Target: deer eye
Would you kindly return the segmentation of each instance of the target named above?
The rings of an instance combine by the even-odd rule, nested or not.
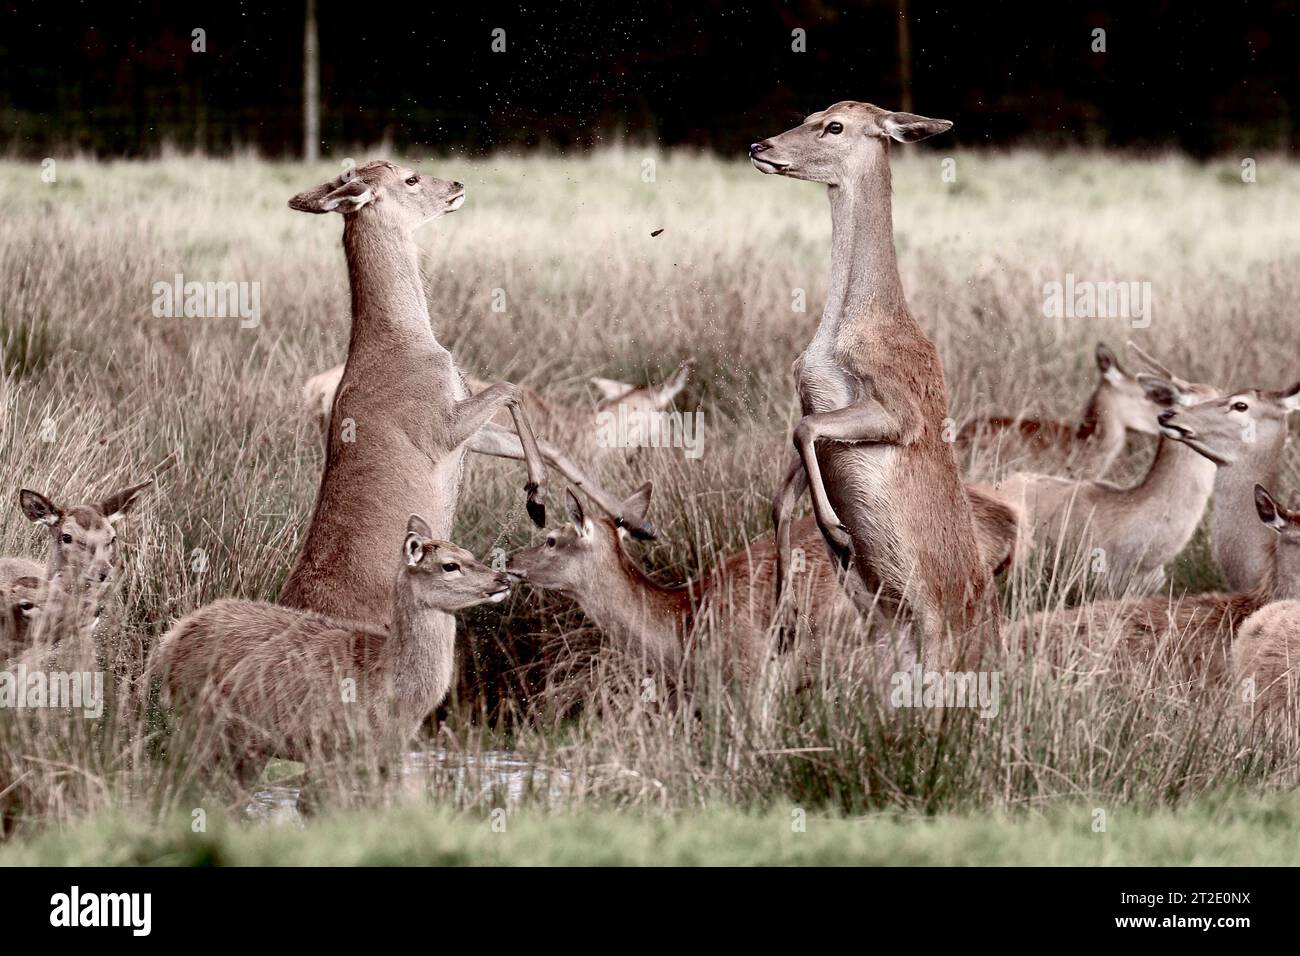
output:
[[[554,536],[548,536],[546,543],[547,548],[554,548],[556,545],[556,540]]]
[[[826,132],[835,135],[842,133],[843,127],[841,123],[837,122],[831,122],[825,128]]]
[[[452,562],[442,563],[442,569],[446,572],[453,572],[459,570],[459,564]]]
[[[21,601],[18,606],[20,610],[25,612],[30,611],[35,607],[34,603],[30,601]]]
[[[61,536],[61,543],[68,544],[72,543],[72,537],[70,533],[64,532]]]
[[[418,175],[413,175],[404,181],[409,186],[414,186],[418,185],[419,179]]]
[[[1249,410],[1249,407],[1247,403],[1243,401],[1239,401],[1232,404],[1231,409],[1238,412],[1244,412]]]

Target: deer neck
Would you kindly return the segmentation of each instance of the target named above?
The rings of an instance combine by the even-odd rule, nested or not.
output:
[[[1120,415],[1117,398],[1113,391],[1100,385],[1092,394],[1080,417],[1075,433],[1076,440],[1088,442],[1097,452],[1099,459],[1108,460],[1122,449],[1126,438],[1124,425]]]
[[[1146,476],[1137,488],[1140,499],[1166,505],[1169,513],[1164,516],[1163,524],[1187,524],[1192,531],[1199,522],[1213,490],[1217,471],[1214,463],[1184,444],[1162,437],[1158,442],[1156,454]]]
[[[69,583],[65,574],[60,570],[53,570],[47,576],[44,594],[44,604],[34,631],[37,642],[48,643],[59,641],[90,632],[97,624],[104,589],[80,587]],[[51,560],[51,568],[57,562]]]
[[[691,617],[690,593],[687,588],[664,588],[652,581],[624,552],[619,542],[614,541],[618,558],[610,574],[596,587],[585,590],[578,598],[583,610],[601,629],[618,643],[629,657],[645,660],[649,666],[674,671],[681,662],[683,645]]]
[[[828,187],[832,221],[832,256],[830,282],[819,334],[835,337],[860,325],[871,325],[906,315],[906,304],[897,266],[892,219],[889,157],[887,147],[858,178],[840,185]]]
[[[395,594],[392,634],[385,647],[391,649],[389,664],[397,706],[421,711],[421,717],[444,699],[450,687],[454,671],[454,649],[455,619],[447,613],[421,605],[415,597],[406,574],[400,572]]]
[[[351,216],[345,223],[343,241],[347,262],[351,295],[352,321],[349,357],[369,349],[389,350],[404,340],[432,340],[433,335],[419,268],[418,250],[411,233],[382,227],[371,217]]]
[[[1272,567],[1272,549],[1276,533],[1259,520],[1254,503],[1254,485],[1258,483],[1269,489],[1277,487],[1282,447],[1282,441],[1277,441],[1270,447],[1248,447],[1246,456],[1235,462],[1219,467],[1215,476],[1213,512],[1210,523],[1211,542],[1215,557],[1231,589],[1235,591],[1249,590],[1265,580]]]

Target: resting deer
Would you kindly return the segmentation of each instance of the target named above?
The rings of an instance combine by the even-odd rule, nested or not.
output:
[[[1158,433],[1155,418],[1156,413],[1140,383],[1122,367],[1113,352],[1103,343],[1098,343],[1095,354],[1100,377],[1077,422],[1073,423],[1016,417],[994,417],[975,419],[964,424],[957,437],[958,449],[993,448],[998,461],[1023,469],[1081,478],[1098,478],[1104,475],[1124,448],[1128,431],[1154,435]]]
[[[1008,476],[996,487],[1021,509],[1023,517],[1022,547],[1051,544],[1074,553],[1095,551],[1105,558],[1105,572],[1101,579],[1108,593],[1119,594],[1130,588],[1150,591],[1164,584],[1164,565],[1175,558],[1191,539],[1209,501],[1215,478],[1214,464],[1178,442],[1161,437],[1152,463],[1142,481],[1126,487],[1099,480],[1074,480],[1024,471]],[[1153,409],[1191,405],[1218,395],[1214,387],[1178,380],[1161,367],[1164,377],[1141,372],[1137,377]]]
[[[950,129],[949,121],[886,111],[867,103],[842,102],[808,117],[799,127],[750,146],[751,161],[761,172],[827,184],[832,214],[832,262],[828,296],[818,330],[794,368],[803,417],[794,431],[795,454],[774,504],[781,582],[788,568],[790,511],[805,485],[810,490],[817,523],[840,560],[853,563],[861,580],[885,599],[904,603],[916,615],[927,658],[937,650],[938,669],[965,668],[997,625],[997,608],[988,573],[980,561],[971,509],[950,442],[942,434],[949,406],[942,367],[935,347],[909,313],[896,263],[891,212],[890,141],[915,142]]]
[[[723,658],[732,675],[747,679],[754,675],[766,652],[771,605],[775,594],[774,544],[769,537],[723,560],[712,573],[678,587],[662,587],[651,580],[628,555],[622,543],[623,523],[645,520],[653,486],[648,482],[622,503],[622,520],[589,519],[577,497],[567,492],[569,523],[547,533],[545,543],[513,554],[506,570],[540,589],[560,591],[573,597],[592,621],[626,653],[644,666],[674,680],[680,672],[694,623],[709,614],[725,634]],[[811,518],[794,524],[793,544],[806,552],[805,570],[793,578],[799,606],[809,609],[811,633],[844,609],[857,614],[838,582],[835,565],[827,558],[820,532]]]
[[[1165,412],[1158,418],[1164,435],[1200,453],[1217,466],[1214,479],[1214,501],[1210,524],[1211,547],[1230,589],[1244,592],[1260,585],[1270,568],[1274,533],[1254,519],[1251,506],[1253,486],[1276,487],[1288,436],[1288,416],[1300,407],[1300,381],[1288,389],[1276,391],[1253,388],[1237,391],[1223,398]]]
[[[436,538],[422,517],[411,515],[398,554],[399,569],[390,588],[392,630],[388,630],[262,602],[223,599],[187,615],[170,629],[158,646],[152,666],[170,704],[193,717],[208,745],[219,745],[234,758],[237,772],[246,779],[271,755],[303,761],[329,755],[355,734],[375,739],[387,748],[404,746],[447,694],[453,677],[453,628],[441,623],[456,611],[506,598],[511,580],[478,562],[468,551]]]
[[[22,558],[0,558],[0,585],[11,604],[11,643],[7,652],[0,648],[0,656],[15,656],[38,644],[38,650],[49,650],[64,640],[88,633],[96,624],[115,569],[116,525],[153,483],[152,478],[94,503],[60,507],[43,494],[23,488],[18,499],[24,515],[31,521],[49,528],[50,550],[46,567]]]
[[[1300,512],[1283,509],[1262,486],[1254,487],[1252,497],[1256,514],[1252,520],[1270,530],[1269,566],[1256,588],[1242,592],[1215,592],[1181,596],[1096,602],[1066,611],[1042,612],[1022,626],[1022,636],[1036,639],[1047,649],[1067,647],[1079,641],[1113,640],[1120,653],[1142,660],[1158,655],[1179,679],[1218,680],[1226,674],[1234,636],[1250,616],[1269,604],[1300,599]]]
[[[591,414],[576,408],[558,407],[533,390],[524,388],[522,392],[529,420],[539,434],[563,441],[566,446],[576,448],[583,457],[597,456],[602,450],[595,439],[597,428]],[[595,414],[622,406],[630,416],[666,409],[685,387],[693,360],[683,361],[669,379],[657,385],[639,386],[611,379],[594,377],[589,380],[603,397],[594,410]],[[306,414],[317,421],[323,437],[327,441],[334,397],[345,366],[341,365],[308,379],[303,390]],[[472,394],[477,394],[489,387],[489,383],[464,374],[465,383]],[[498,424],[505,425],[499,412],[494,420]]]
[[[0,665],[30,646],[30,634],[44,601],[44,568],[34,562],[19,558],[0,558]]]
[[[498,382],[472,397],[450,353],[434,337],[425,299],[413,233],[416,228],[462,206],[464,187],[382,161],[369,163],[291,199],[290,207],[307,213],[341,213],[352,300],[352,325],[347,362],[337,392],[324,470],[312,518],[299,557],[281,591],[280,604],[384,627],[391,610],[390,586],[397,559],[390,546],[412,511],[425,514],[435,537],[448,538],[459,494],[464,454],[469,450],[528,462],[527,503],[532,521],[544,525],[545,470],[543,456],[606,510],[617,505],[553,447],[536,441],[522,406],[522,391],[512,383]],[[517,435],[489,421],[503,406],[511,412]],[[443,618],[443,626],[453,628],[452,618]]]
[[[1294,719],[1297,687],[1300,683],[1300,600],[1292,598],[1273,601],[1259,608],[1242,623],[1231,648],[1231,664],[1236,686],[1246,691],[1246,681],[1254,693],[1245,695],[1259,713],[1266,716],[1289,715]],[[1300,494],[1293,493],[1289,508],[1284,508],[1274,501],[1261,486],[1256,486],[1257,507],[1264,526],[1277,533],[1276,549],[1277,574],[1300,581]],[[1283,593],[1275,584],[1267,596]],[[1300,584],[1290,590],[1300,598]]]

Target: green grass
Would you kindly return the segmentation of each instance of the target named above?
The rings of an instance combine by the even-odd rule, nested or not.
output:
[[[43,836],[23,846],[0,848],[0,865],[151,866],[355,866],[359,865],[428,866],[501,865],[709,866],[958,866],[1293,865],[1300,856],[1300,796],[1204,798],[1182,810],[1147,812],[1059,801],[1036,811],[921,817],[890,812],[852,819],[804,812],[792,806],[752,812],[713,808],[661,816],[591,809],[555,814],[522,812],[494,818],[490,814],[457,813],[429,804],[403,804],[379,812],[328,815],[305,823],[253,826],[209,816],[205,832],[194,833],[192,816],[177,816],[158,825],[116,815]]]

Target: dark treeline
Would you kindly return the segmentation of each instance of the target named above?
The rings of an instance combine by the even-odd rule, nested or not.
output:
[[[1115,4],[875,1],[834,4],[797,0],[518,3],[514,4],[320,3],[318,13],[322,149],[388,139],[400,147],[479,150],[510,145],[588,146],[619,136],[733,150],[837,99],[854,98],[954,119],[958,143],[1177,147],[1201,156],[1238,149],[1291,149],[1296,145],[1300,90],[1295,0],[1240,0],[1207,4],[1144,0]],[[250,144],[272,156],[302,151],[304,3],[65,2],[0,0],[0,148],[31,156],[74,147],[106,155],[150,153],[166,143],[217,151]],[[505,52],[492,52],[493,29],[504,29]],[[794,30],[806,31],[806,52],[793,52]],[[203,29],[206,52],[192,51],[194,29]],[[1105,52],[1093,52],[1095,29],[1105,30]]]

